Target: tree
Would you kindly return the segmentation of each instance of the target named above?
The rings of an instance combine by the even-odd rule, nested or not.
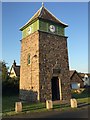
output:
[[[0,81],[2,77],[2,62],[0,60]]]
[[[3,81],[8,79],[8,66],[7,68],[6,64],[4,60],[2,63],[2,79]]]

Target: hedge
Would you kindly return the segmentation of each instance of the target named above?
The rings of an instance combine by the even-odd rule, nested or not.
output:
[[[11,79],[3,81],[2,82],[2,95],[14,95],[19,93],[19,80]]]

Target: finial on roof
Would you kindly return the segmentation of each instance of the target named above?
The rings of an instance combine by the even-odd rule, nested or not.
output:
[[[42,7],[44,7],[44,2],[42,2]]]

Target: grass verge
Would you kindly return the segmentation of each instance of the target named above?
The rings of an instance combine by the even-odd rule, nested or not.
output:
[[[3,116],[9,116],[18,114],[22,114],[30,112],[37,112],[48,111],[46,108],[45,103],[24,103],[26,102],[22,103],[23,105],[23,111],[20,113],[16,113],[15,110],[15,102],[19,101],[18,97],[19,99],[18,95],[14,95],[16,96],[3,96],[2,101],[2,105],[3,103],[2,108]],[[77,100],[78,104],[81,103],[85,103],[90,104],[90,95],[89,98],[84,90],[84,93],[76,94],[78,93],[73,93],[73,95]],[[60,110],[60,109],[64,111],[70,109],[70,104],[55,104],[57,105],[53,105],[53,109],[56,110]]]

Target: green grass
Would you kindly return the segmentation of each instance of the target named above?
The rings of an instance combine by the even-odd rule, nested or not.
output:
[[[18,95],[14,95],[16,96],[3,96],[2,101],[2,108],[3,116],[12,115],[18,114],[20,113],[16,113],[15,110],[15,102],[18,102],[19,100],[19,99]],[[22,110],[21,115],[23,113],[32,112],[36,112],[47,111],[45,104],[46,103],[28,103],[24,102],[22,103],[23,107],[23,112]],[[79,105],[80,102],[81,103],[89,103],[90,105],[90,95],[88,98],[87,94],[87,90],[83,91],[83,92],[79,94],[72,92],[72,96],[76,98]],[[70,104],[55,104],[57,105],[53,105],[53,109],[56,110],[61,110],[59,109],[65,110],[70,109]]]
[[[28,111],[33,111],[43,109],[45,108],[45,103],[23,103],[23,112]]]
[[[72,90],[72,97],[78,100],[76,101],[79,103],[89,103],[90,105],[90,95],[89,90],[90,88],[83,88],[85,89],[81,89],[81,93],[78,93],[74,91],[76,90]]]
[[[77,101],[79,103],[86,103],[90,104],[90,97],[86,97],[88,98],[78,98]]]
[[[18,96],[11,96],[9,97],[4,97],[3,100],[2,105],[3,103],[2,108],[2,112],[5,113],[11,111],[15,111],[15,102],[18,101],[19,101],[18,98]],[[41,109],[45,108],[45,103],[29,103],[26,102],[22,103],[23,108],[23,112],[31,110],[29,111],[31,111],[39,109]]]
[[[18,102],[19,101],[18,97],[19,99],[18,95],[14,95],[16,96],[3,96],[2,101],[2,108],[3,116],[12,115],[17,114],[19,114],[15,112],[15,102]],[[32,111],[33,112],[38,111],[38,112],[46,110],[45,105],[45,103],[30,103],[24,102],[22,103],[23,109],[24,110],[20,113],[26,113],[24,112]]]
[[[16,96],[3,96],[2,99],[2,112],[4,113],[12,111],[14,111],[15,106],[14,108],[15,105],[15,102],[19,101],[18,97],[19,99],[18,95],[14,95]]]
[[[53,109],[63,109],[61,108],[65,109],[70,108],[70,104],[55,104],[54,106],[53,104]]]

